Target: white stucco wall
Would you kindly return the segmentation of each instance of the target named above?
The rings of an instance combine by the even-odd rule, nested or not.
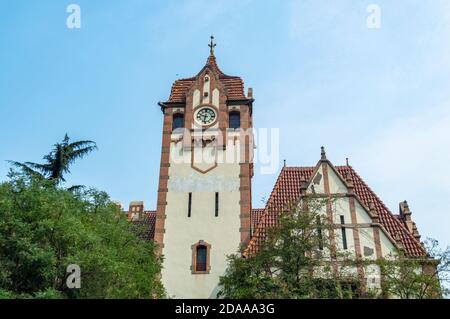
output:
[[[328,164],[328,176],[329,181],[330,193],[334,194],[345,193],[347,192],[347,188],[341,180],[340,178]]]
[[[386,235],[383,231],[380,231],[380,238],[382,255],[384,258],[388,258],[394,256],[396,253],[396,249],[392,242],[391,241]]]
[[[169,296],[180,298],[206,298],[215,297],[219,277],[224,274],[227,266],[226,256],[237,252],[240,242],[240,203],[239,181],[240,167],[238,163],[226,164],[219,163],[217,167],[205,174],[198,172],[192,168],[190,163],[183,163],[179,164],[171,163],[169,170],[169,179],[167,200],[163,255],[164,259],[162,274],[162,280]],[[191,246],[201,240],[211,245],[210,256],[210,263],[211,269],[209,274],[191,274],[192,253]],[[215,192],[219,192],[219,216],[215,217]],[[192,192],[192,200],[191,217],[188,217],[188,192]],[[190,158],[189,150],[184,156]]]
[[[359,226],[355,229],[350,227],[346,229],[347,247],[347,251],[343,250],[343,245],[341,229],[338,226],[335,231],[336,244],[341,251],[351,256],[355,256],[355,248],[354,231],[358,232],[362,257],[367,260],[376,260],[376,248],[374,234],[374,229],[371,225],[372,219],[367,211],[355,197],[355,201],[356,222]],[[338,225],[341,223],[340,216],[344,216],[345,224],[352,224],[351,213],[348,197],[338,197],[333,199],[332,204],[333,222]],[[328,179],[331,194],[346,194],[348,190],[345,184],[327,163]],[[368,289],[373,289],[380,286],[380,276],[379,267],[373,263],[365,266],[364,272],[366,277]],[[395,254],[395,247],[383,230],[379,228],[382,256],[385,257]],[[312,185],[314,185],[314,191],[318,194],[325,193],[323,168],[320,166],[312,180]],[[312,193],[312,189],[311,184],[308,189],[308,193]],[[346,269],[346,272],[356,271],[356,269]],[[321,177],[315,178],[319,173]]]

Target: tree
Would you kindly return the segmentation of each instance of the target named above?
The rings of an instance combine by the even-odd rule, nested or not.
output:
[[[66,134],[62,142],[55,144],[52,151],[47,155],[43,157],[46,163],[42,164],[30,162],[21,163],[14,161],[8,161],[12,164],[20,169],[29,176],[36,178],[46,179],[52,181],[55,185],[59,185],[61,182],[65,182],[64,174],[70,173],[70,166],[78,159],[82,158],[97,148],[95,142],[87,140],[83,141],[78,141],[70,143],[70,139],[67,134]]]
[[[427,258],[413,258],[406,256],[403,250],[398,250],[395,255],[390,256],[377,262],[380,268],[382,278],[381,285],[383,296],[404,299],[431,299],[440,298],[449,292],[445,285],[448,284],[450,269],[450,248],[443,249],[439,248],[439,242],[433,239],[427,239],[424,244],[428,254]]]
[[[163,296],[164,292],[157,276],[161,268],[161,260],[157,257],[153,243],[141,240],[133,230],[132,224],[127,221],[126,217],[109,199],[106,193],[92,189],[73,192],[55,187],[49,187],[53,181],[31,178],[23,173],[10,173],[10,180],[0,184],[0,298],[150,298]],[[66,284],[67,268],[71,264],[77,264],[81,269],[81,289],[69,289]]]
[[[240,254],[229,256],[229,266],[225,274],[220,280],[221,289],[218,296],[228,298],[287,298],[291,299],[304,298],[345,298],[354,297],[358,291],[358,279],[350,273],[351,263],[347,256],[339,252],[331,245],[332,231],[333,227],[330,220],[322,212],[327,200],[316,199],[312,200],[303,199],[300,205],[295,205],[280,216],[278,225],[269,229],[267,238],[258,252],[242,258]],[[336,268],[338,258],[340,261],[339,272]]]

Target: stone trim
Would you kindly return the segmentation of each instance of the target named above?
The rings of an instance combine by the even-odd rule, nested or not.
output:
[[[252,160],[250,157],[250,138],[244,138],[244,159],[240,158],[240,161],[244,160],[244,163],[240,162],[240,172],[239,176],[240,182],[240,224],[241,244],[243,247],[247,246],[250,241],[251,231],[251,211],[252,207],[251,202],[251,181],[252,177],[251,172],[252,168]],[[245,130],[251,127],[250,121],[251,117],[248,111],[248,106],[240,106],[241,118],[241,128]]]
[[[360,280],[361,290],[361,294],[362,292],[363,294],[366,289],[365,278],[365,273],[364,268],[361,262],[358,262],[362,260],[361,243],[360,244],[359,230],[356,226],[353,229],[353,238],[354,242],[355,254],[357,262],[357,267],[358,276]],[[349,206],[351,217],[351,223],[357,225],[357,219],[356,212],[355,199],[352,195],[352,197],[349,197]]]
[[[369,228],[373,227],[374,224],[370,223],[363,223],[359,224],[355,223],[347,223],[343,224],[337,224],[333,226],[336,228],[347,228],[351,229],[360,228]]]
[[[173,116],[173,110],[170,108],[162,109],[164,114],[163,123],[162,149],[161,156],[160,173],[158,189],[157,206],[155,228],[155,235],[154,240],[156,244],[157,254],[159,256],[163,254],[164,240],[165,226],[166,214],[165,214],[167,202],[168,181],[170,164],[170,152],[164,152],[164,150],[170,149],[171,138],[170,134],[166,134],[166,132],[171,132]]]
[[[192,274],[197,274],[195,275],[204,274],[209,274],[211,269],[210,261],[211,249],[211,245],[206,242],[202,240],[199,240],[199,241],[191,246],[192,254],[192,260],[190,268]],[[202,246],[206,247],[206,270],[204,271],[198,271],[196,270],[197,256],[197,247]]]
[[[205,170],[202,170],[194,165],[194,156],[195,150],[194,152],[195,146],[196,145],[192,145],[191,148],[191,168],[202,174],[205,174],[218,167],[217,158],[217,147],[215,156],[216,158],[214,164],[212,166]]]
[[[336,258],[336,245],[335,234],[333,230],[331,228],[330,232],[331,250],[331,251],[333,270],[336,274],[338,271],[338,266]],[[327,162],[323,160],[321,164],[322,168],[324,187],[324,191],[327,196],[330,197],[330,188],[328,170]],[[331,199],[329,199],[326,204],[326,208],[327,216],[329,220],[332,224],[334,224],[334,220],[333,216],[331,203]]]
[[[355,249],[355,253],[357,259],[362,257],[361,251],[361,247],[358,228],[354,227],[353,228],[353,237]],[[358,225],[356,213],[355,200],[352,196],[349,199],[349,206],[351,218],[351,221],[352,225]]]
[[[380,232],[379,226],[374,226],[373,229],[374,238],[376,254],[377,259],[379,259],[383,258],[382,253],[381,245]]]

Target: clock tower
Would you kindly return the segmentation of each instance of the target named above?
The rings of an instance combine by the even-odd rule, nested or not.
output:
[[[175,81],[168,101],[159,103],[164,117],[155,232],[155,240],[159,252],[164,257],[161,279],[169,297],[180,298],[215,298],[218,289],[219,277],[223,275],[227,266],[226,256],[237,252],[240,246],[246,246],[250,240],[251,179],[253,175],[252,153],[253,149],[252,116],[252,89],[245,95],[243,82],[240,77],[226,75],[218,67],[214,53],[215,39],[211,36],[210,51],[206,64],[196,76]]]

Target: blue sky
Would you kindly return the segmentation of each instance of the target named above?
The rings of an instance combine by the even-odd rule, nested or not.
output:
[[[212,32],[217,38],[216,56],[221,69],[228,74],[241,76],[247,85],[254,88],[254,122],[256,127],[281,128],[280,158],[293,166],[314,166],[319,158],[321,145],[326,146],[328,158],[336,165],[342,165],[349,156],[351,164],[396,214],[399,201],[407,199],[422,235],[437,238],[443,245],[450,244],[449,226],[450,170],[450,5],[446,0],[421,1],[417,0],[399,1],[306,0],[300,1],[157,1],[137,0],[123,1],[2,0],[0,19],[0,179],[5,179],[10,166],[3,160],[39,161],[52,145],[67,133],[75,139],[92,139],[98,143],[99,150],[73,167],[69,183],[90,185],[106,191],[126,205],[132,200],[145,200],[147,209],[155,209],[160,155],[162,118],[157,102],[167,98],[173,81],[178,78],[195,75],[204,64],[208,54],[207,43]],[[257,169],[253,184],[254,207],[259,207],[261,198],[269,195],[277,175],[260,175]],[[81,6],[81,30],[66,28],[66,8],[72,2]],[[381,29],[370,29],[366,27],[367,7],[372,2],[381,8]]]

